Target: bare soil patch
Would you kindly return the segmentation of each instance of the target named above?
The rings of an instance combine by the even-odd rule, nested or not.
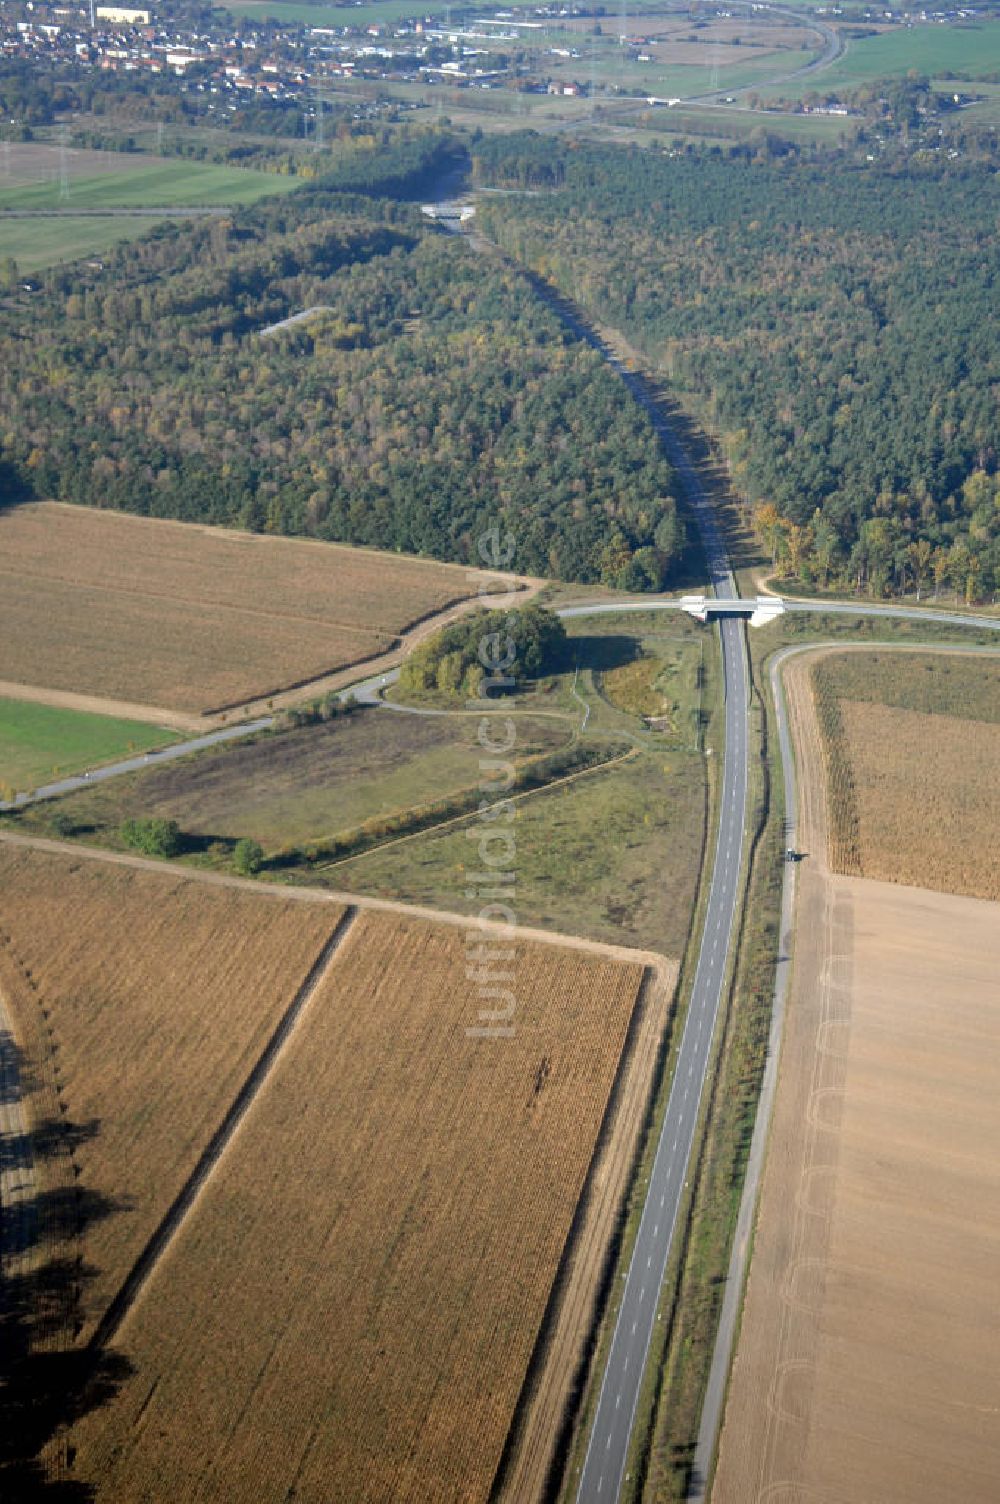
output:
[[[992,1501],[1000,1472],[1000,1381],[994,1360],[1000,1328],[995,1299],[995,1271],[1000,1254],[1000,1177],[993,1148],[1000,1134],[1000,1104],[994,1087],[1000,1050],[1000,906],[979,900],[827,873],[822,756],[806,661],[796,660],[785,673],[803,791],[802,844],[811,854],[800,868],[794,968],[774,1118],[740,1337],[731,1380],[713,1495],[714,1504],[804,1500],[846,1504],[938,1504],[939,1500]]]
[[[514,1034],[500,1040],[470,1037],[484,1005],[467,971],[465,935],[458,927],[362,910],[229,1151],[124,1324],[120,1340],[136,1372],[108,1406],[73,1429],[77,1476],[95,1482],[98,1500],[138,1501],[168,1477],[174,1497],[227,1501],[251,1490],[258,1499],[341,1500],[446,1501],[487,1499],[591,1161],[643,974],[643,967],[578,949],[516,941]]]
[[[281,539],[42,502],[0,512],[0,679],[12,684],[201,716],[259,700],[391,654],[408,627],[474,595],[483,576],[460,567],[305,540]]]

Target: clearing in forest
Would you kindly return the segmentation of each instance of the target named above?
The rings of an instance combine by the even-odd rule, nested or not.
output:
[[[0,684],[41,687],[56,697],[79,696],[195,716],[269,696],[375,658],[397,647],[406,628],[476,594],[481,576],[462,567],[314,541],[282,539],[51,503],[38,503],[0,511]]]

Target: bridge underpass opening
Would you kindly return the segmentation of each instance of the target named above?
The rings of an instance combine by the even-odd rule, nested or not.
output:
[[[751,627],[765,625],[785,612],[784,601],[778,596],[759,596],[754,599],[722,599],[697,595],[682,596],[678,604],[686,613],[704,622],[730,616],[742,617],[749,620]]]

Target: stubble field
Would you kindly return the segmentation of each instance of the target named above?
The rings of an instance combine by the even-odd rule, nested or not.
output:
[[[0,879],[7,897],[0,940],[0,985],[23,1042],[40,1214],[53,1198],[62,1219],[35,1253],[76,1288],[61,1333],[39,1312],[38,1339],[54,1360],[95,1339],[115,1367],[103,1388],[63,1397],[59,1432],[43,1449],[50,1480],[93,1487],[97,1501],[155,1499],[163,1479],[184,1500],[366,1500],[487,1500],[507,1445],[598,1144],[603,1158],[587,1207],[584,1257],[573,1259],[572,1288],[542,1380],[550,1429],[568,1391],[639,1126],[676,969],[648,955],[516,935],[512,959],[469,957],[466,926],[302,892],[294,899],[211,878],[182,877],[149,864],[0,841]],[[254,1066],[295,998],[303,1006],[262,1074]],[[482,1038],[483,1010],[505,1009],[511,992],[510,1032]],[[167,1236],[149,1240],[187,1185]],[[219,1136],[239,1101],[247,1104],[235,1130]],[[627,1086],[617,1079],[630,1027]]]
[[[1000,905],[981,900],[828,872],[822,749],[807,660],[800,659],[784,671],[800,781],[800,841],[810,855],[797,870],[795,956],[775,1107],[747,1290],[712,1494],[713,1504],[806,1499],[852,1504],[938,1504],[943,1498],[990,1504],[1000,1475],[1000,1388],[994,1359],[1000,1332],[993,1289],[1000,1250],[1000,1182],[993,1148],[1000,1130],[995,1074],[1000,1042]],[[894,692],[912,696],[916,663],[900,669]],[[936,826],[937,846],[948,846],[950,829]]]
[[[467,975],[465,929],[361,911],[247,1119],[122,1328],[119,1343],[136,1371],[109,1406],[83,1419],[73,1432],[76,1476],[96,1483],[98,1501],[145,1499],[161,1478],[184,1500],[316,1500],[484,1500],[488,1497],[615,1077],[644,968],[594,954],[519,941],[513,966],[514,1035],[496,1039],[471,1037],[484,1004]]]
[[[336,903],[309,905],[233,889],[209,888],[175,876],[0,844],[0,886],[5,894],[0,929],[0,983],[17,1019],[37,1092],[31,1103],[36,1122],[60,1123],[74,1145],[72,1172],[87,1209],[80,1237],[71,1238],[89,1272],[76,1315],[86,1338],[183,1182],[343,912]]]
[[[0,511],[0,682],[193,716],[264,697],[373,658],[397,645],[401,633],[412,624],[476,593],[479,576],[458,567],[330,544],[265,537],[43,502]]]
[[[1000,898],[1000,867],[994,834],[1000,823],[1000,662],[983,656],[889,652],[842,653],[821,658],[814,667],[814,685],[825,741],[830,812],[831,863],[836,871],[995,900]]]

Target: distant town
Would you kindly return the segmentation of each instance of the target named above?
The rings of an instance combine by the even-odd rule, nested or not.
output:
[[[97,5],[63,6],[28,2],[0,13],[0,52],[6,58],[51,63],[63,62],[116,74],[175,76],[194,92],[236,100],[291,102],[329,81],[356,79],[577,96],[596,91],[645,95],[640,74],[629,80],[628,67],[652,62],[648,47],[657,40],[632,29],[640,20],[626,14],[607,15],[605,6],[537,7],[481,15],[455,7],[427,12],[424,16],[372,22],[352,21],[352,5],[337,7],[345,19],[341,26],[267,17],[250,21],[219,8],[203,30],[159,14],[155,9]],[[970,8],[911,12],[886,8],[829,6],[815,14],[885,27],[969,20],[982,13]],[[616,83],[596,82],[590,74],[589,31],[617,41],[622,74]],[[722,7],[701,12],[702,19],[728,19],[735,13]],[[653,96],[648,104],[670,106],[681,102],[677,97]],[[331,8],[317,6],[317,21],[329,22]],[[572,76],[575,60],[580,60],[579,77]]]

